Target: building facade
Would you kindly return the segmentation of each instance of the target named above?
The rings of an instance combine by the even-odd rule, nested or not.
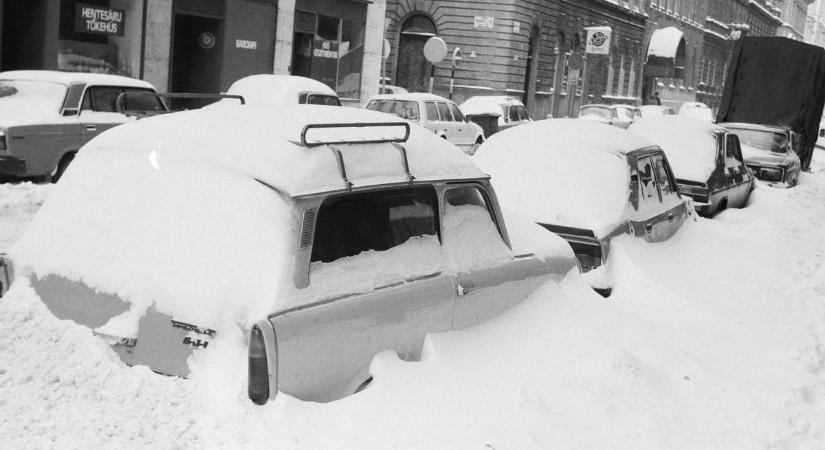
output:
[[[808,8],[806,20],[805,35],[804,41],[810,44],[825,47],[825,0],[815,0]]]
[[[808,9],[810,4],[814,3],[815,0],[785,0],[780,4],[782,24],[777,29],[777,36],[785,37],[797,40],[804,40]]]
[[[358,103],[362,97],[377,93],[385,10],[385,0],[364,1],[360,0],[3,0],[0,7],[2,34],[0,40],[0,69],[57,69],[121,74],[150,81],[159,89],[174,92],[222,92],[239,77],[258,73],[291,73],[312,77],[329,85],[346,101]]]

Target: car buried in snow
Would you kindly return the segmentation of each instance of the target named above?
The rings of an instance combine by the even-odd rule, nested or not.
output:
[[[743,159],[738,136],[722,127],[703,120],[678,115],[645,118],[635,122],[627,130],[649,139],[661,147],[667,155],[681,194],[692,198],[694,206],[701,216],[712,216],[727,208],[741,208],[746,206],[751,193],[755,187],[755,180]]]
[[[38,70],[0,72],[0,177],[15,178],[35,178],[53,182],[57,181],[71,162],[80,147],[105,130],[135,119],[121,112],[116,105],[117,97],[122,93],[156,93],[155,88],[148,82],[115,75]],[[152,96],[144,96],[131,101],[130,108],[137,111],[165,112],[168,108],[160,99]]]
[[[480,95],[470,97],[459,105],[459,109],[467,118],[480,126],[484,131],[485,137],[489,137],[499,131],[532,121],[523,103],[514,96],[490,96]]]
[[[255,403],[263,404],[282,391],[303,400],[328,401],[352,394],[370,383],[369,364],[375,353],[394,349],[403,360],[420,359],[425,334],[463,328],[482,322],[519,303],[544,282],[578,271],[575,258],[566,243],[530,222],[505,221],[490,180],[466,155],[434,134],[391,115],[366,110],[312,105],[237,105],[233,108],[207,108],[148,118],[110,131],[89,143],[7,257],[55,316],[92,328],[128,365],[144,365],[159,373],[188,377],[192,358],[213,350],[215,341],[245,333],[248,341],[248,394]]]
[[[770,186],[779,187],[792,187],[797,185],[801,170],[801,161],[796,150],[799,143],[799,135],[785,127],[743,123],[721,123],[719,124],[738,136],[745,164],[756,177]]]
[[[342,106],[339,97],[330,87],[319,81],[301,76],[272,74],[257,74],[241,78],[232,83],[227,91],[228,95],[242,96],[246,104],[253,105],[270,104],[275,105],[298,104],[311,104],[335,106]],[[229,100],[223,100],[217,103],[221,105],[227,104],[233,107],[236,102]]]
[[[482,144],[474,158],[475,162],[494,179],[503,208],[511,209],[567,240],[578,258],[583,273],[601,266],[607,261],[611,240],[616,236],[628,234],[653,242],[665,240],[675,233],[689,214],[689,208],[679,194],[674,176],[663,150],[650,141],[621,129],[601,123],[575,119],[548,119],[517,127],[498,133]],[[610,286],[593,286],[606,289]]]
[[[588,104],[580,107],[579,112],[579,119],[603,123],[621,128],[626,128],[634,121],[641,117],[642,114],[639,108],[631,105],[619,104],[610,105],[604,104]]]

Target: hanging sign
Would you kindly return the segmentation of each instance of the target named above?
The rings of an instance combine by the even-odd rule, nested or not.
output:
[[[612,31],[610,27],[603,26],[605,27],[590,27],[586,28],[587,32],[586,45],[586,53],[591,54],[596,54],[605,55],[609,54],[611,42],[611,37]]]
[[[105,7],[80,3],[77,2],[75,12],[75,32],[97,34],[124,36],[125,13],[125,10]]]

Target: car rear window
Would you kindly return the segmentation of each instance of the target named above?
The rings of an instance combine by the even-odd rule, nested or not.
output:
[[[402,244],[412,238],[420,236],[436,236],[438,232],[437,214],[438,208],[434,187],[427,186],[341,195],[326,199],[319,209],[315,232],[311,261],[330,262],[371,250],[384,251]]]
[[[604,107],[583,107],[580,111],[580,117],[596,118],[601,119],[609,120],[613,117],[609,109]]]
[[[339,98],[335,96],[319,94],[302,94],[299,98],[299,104],[312,104],[334,106],[341,106]]]
[[[393,100],[373,100],[368,103],[366,109],[374,110],[386,113],[393,114],[405,119],[415,121],[419,121],[420,119],[419,107],[417,101]]]

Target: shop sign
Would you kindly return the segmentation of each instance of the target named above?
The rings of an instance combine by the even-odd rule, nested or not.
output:
[[[75,11],[75,31],[82,33],[100,34],[124,36],[125,10],[104,7],[80,3],[77,3]]]
[[[325,40],[316,40],[313,51],[313,56],[316,57],[325,58],[338,59],[338,43]]]
[[[236,48],[243,49],[252,50],[256,50],[257,48],[257,41],[249,40],[236,39],[235,44]]]
[[[488,16],[474,16],[474,29],[485,29],[492,30],[494,26],[494,17]]]
[[[586,28],[587,32],[586,45],[586,53],[591,54],[596,54],[605,55],[609,54],[611,42],[612,31],[610,27],[603,26],[605,27],[590,27]]]

